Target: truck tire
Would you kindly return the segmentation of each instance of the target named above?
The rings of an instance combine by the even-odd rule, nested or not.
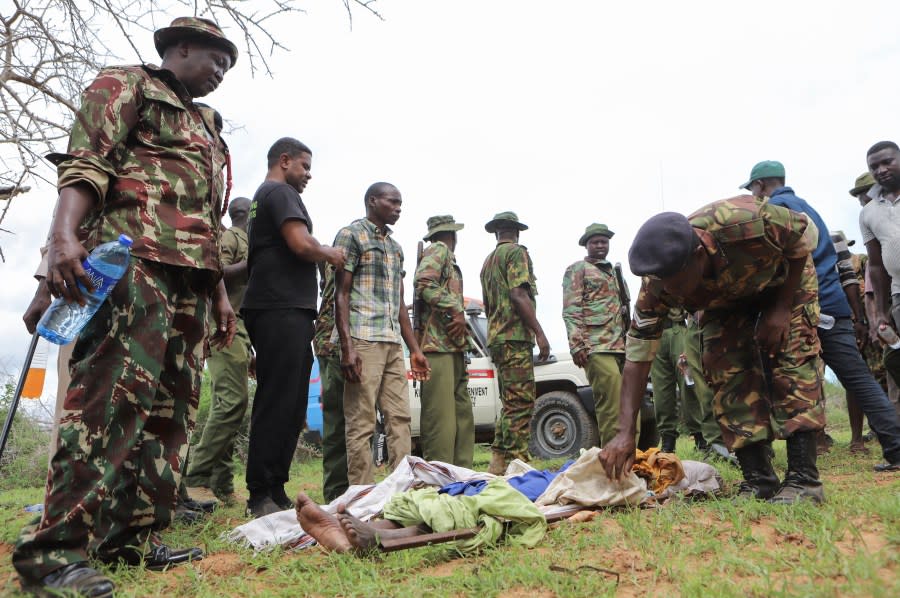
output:
[[[578,455],[580,449],[598,445],[599,433],[593,416],[587,412],[576,394],[565,391],[550,391],[540,396],[536,401],[531,423],[529,450],[535,458],[547,460]]]

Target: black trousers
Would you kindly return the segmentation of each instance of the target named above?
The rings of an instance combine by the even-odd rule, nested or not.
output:
[[[307,309],[284,309],[246,310],[242,312],[250,339],[256,353],[256,375],[257,383],[251,415],[246,481],[252,500],[271,495],[273,490],[282,488],[289,478],[289,470],[299,437],[305,423],[310,375],[313,359],[311,343],[313,337],[315,312]]]

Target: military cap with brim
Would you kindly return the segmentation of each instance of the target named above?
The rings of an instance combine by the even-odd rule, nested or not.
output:
[[[238,50],[234,43],[227,39],[217,24],[209,20],[196,17],[178,17],[171,22],[170,26],[159,29],[154,33],[154,43],[158,53],[162,58],[166,49],[179,41],[187,39],[200,39],[208,42],[212,45],[221,47],[230,54],[232,68],[236,62],[238,55]]]
[[[592,237],[598,235],[604,236],[608,238],[614,237],[614,232],[609,229],[605,224],[593,223],[586,228],[584,233],[580,238],[578,242],[580,246],[586,246],[587,241]]]
[[[455,232],[464,228],[464,224],[455,222],[453,216],[449,215],[441,215],[428,218],[427,223],[428,230],[426,235],[422,239],[426,241],[431,239],[433,235],[442,232]]]
[[[874,178],[870,172],[865,172],[856,178],[854,187],[849,192],[850,196],[856,197],[868,191],[875,183]]]
[[[628,254],[630,269],[636,276],[652,276],[660,278],[666,278],[679,272],[686,266],[694,245],[694,233],[692,225],[684,215],[673,212],[666,212],[655,215],[645,222],[637,232]]]
[[[517,215],[511,211],[507,211],[505,212],[497,213],[492,220],[485,224],[485,230],[490,233],[494,233],[498,228],[513,228],[520,231],[527,230],[528,226],[520,222]]]
[[[785,169],[782,163],[776,161],[768,160],[757,163],[751,170],[750,176],[749,180],[742,184],[740,188],[745,189],[749,189],[751,183],[757,180],[768,178],[785,178]]]

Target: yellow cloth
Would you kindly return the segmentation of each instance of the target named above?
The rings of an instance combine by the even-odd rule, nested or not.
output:
[[[681,481],[686,476],[680,459],[673,453],[662,453],[656,447],[643,451],[636,449],[635,461],[632,467],[632,472],[647,481],[648,488],[658,495],[668,487]]]

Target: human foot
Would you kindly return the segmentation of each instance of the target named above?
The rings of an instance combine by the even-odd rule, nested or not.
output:
[[[378,548],[379,542],[378,534],[379,530],[355,517],[348,512],[344,505],[339,505],[337,519],[343,529],[345,536],[352,545],[355,550],[359,552],[366,552]]]
[[[352,550],[353,546],[336,518],[323,510],[311,499],[305,493],[299,492],[295,507],[298,521],[305,532],[311,535],[322,546],[332,551],[342,553]]]

